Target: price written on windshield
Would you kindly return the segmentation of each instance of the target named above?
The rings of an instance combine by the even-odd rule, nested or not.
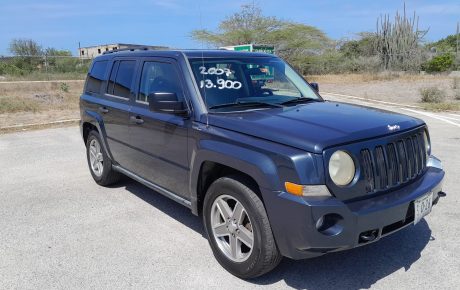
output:
[[[216,83],[209,79],[205,79],[200,81],[200,88],[204,88],[209,89],[213,88],[222,89],[239,89],[242,87],[242,83],[238,81],[229,80],[221,79],[217,79]],[[215,75],[220,76],[225,74],[228,78],[232,73],[231,69],[225,68],[221,68],[211,67],[207,69],[203,66],[201,66],[200,68],[199,66],[200,72],[200,74],[205,75]]]
[[[209,89],[213,88],[224,89],[240,89],[242,86],[241,82],[237,81],[218,79],[217,80],[216,84],[214,84],[212,80],[209,79],[205,79],[200,81],[200,88],[205,88]]]

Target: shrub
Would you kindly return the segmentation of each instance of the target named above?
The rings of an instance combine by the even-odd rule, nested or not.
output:
[[[429,61],[424,64],[423,64],[422,68],[428,72],[441,72],[449,70],[453,67],[454,61],[454,57],[453,55],[449,53],[444,53],[446,54],[439,55],[434,57]]]
[[[0,75],[15,75],[13,76],[23,75],[24,73],[21,69],[14,65],[2,62],[0,62]]]
[[[60,83],[60,89],[61,91],[66,93],[69,92],[69,85],[67,83],[63,82],[64,83]]]
[[[439,89],[436,87],[431,87],[427,88],[422,88],[420,91],[421,98],[421,102],[426,103],[442,103],[446,96],[446,94],[443,90]]]

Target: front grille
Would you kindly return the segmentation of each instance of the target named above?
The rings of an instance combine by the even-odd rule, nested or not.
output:
[[[361,166],[366,186],[366,191],[369,193],[385,190],[405,183],[414,179],[422,173],[426,166],[426,156],[424,140],[422,133],[417,133],[384,145],[379,145],[373,148],[365,148],[361,150]]]

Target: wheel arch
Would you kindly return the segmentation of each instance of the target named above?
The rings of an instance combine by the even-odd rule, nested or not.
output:
[[[193,152],[192,154],[189,189],[191,194],[191,204],[192,212],[197,215],[201,214],[204,197],[209,186],[217,179],[224,176],[233,176],[243,183],[248,186],[263,200],[261,192],[261,188],[279,188],[279,182],[276,167],[273,161],[267,156],[261,153],[232,144],[209,140],[205,142],[202,142],[200,150]]]
[[[85,110],[82,118],[81,123],[82,137],[85,144],[86,144],[89,133],[93,130],[97,131],[99,134],[102,142],[103,148],[108,157],[113,161],[113,157],[108,146],[106,138],[106,133],[102,117],[98,114],[92,111]]]

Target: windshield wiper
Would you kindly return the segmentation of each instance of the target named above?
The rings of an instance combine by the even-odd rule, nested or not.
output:
[[[320,99],[310,98],[302,97],[298,97],[300,98],[293,99],[280,103],[281,105],[296,104],[304,103],[315,102],[321,102],[321,100]]]
[[[238,101],[233,103],[228,103],[216,105],[210,107],[207,109],[215,109],[229,107],[240,107],[253,106],[262,105],[271,107],[275,107],[280,108],[285,107],[281,104],[271,103],[259,101],[250,101],[246,102],[242,101]]]

